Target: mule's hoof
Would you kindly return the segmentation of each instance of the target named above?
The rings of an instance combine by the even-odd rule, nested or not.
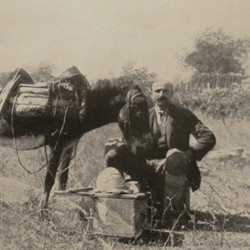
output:
[[[42,198],[39,205],[39,215],[40,219],[45,220],[43,219],[48,219],[49,212],[48,207],[48,203]]]
[[[49,216],[49,212],[48,208],[40,208],[39,214],[39,218],[42,220],[47,220]]]

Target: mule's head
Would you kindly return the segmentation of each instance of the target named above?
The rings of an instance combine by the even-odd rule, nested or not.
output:
[[[88,117],[87,121],[91,124],[91,128],[95,127],[99,127],[112,122],[117,122],[118,116],[121,109],[126,102],[126,95],[129,90],[134,85],[132,81],[128,81],[119,77],[118,79],[108,80],[107,79],[103,80],[99,80],[91,86],[91,92],[90,90],[87,106]]]
[[[112,86],[112,90],[109,101],[109,105],[114,107],[114,106],[120,109],[126,104],[127,100],[127,95],[128,91],[134,89],[135,87],[135,85],[133,81],[122,77],[119,77],[119,78],[112,80],[111,84]]]
[[[135,86],[134,88],[128,91],[126,98],[126,103],[121,110],[119,115],[118,122],[123,135],[126,142],[131,149],[133,153],[135,153],[138,155],[145,155],[147,151],[151,149],[152,143],[152,139],[150,134],[149,123],[149,116],[147,99],[138,86]]]

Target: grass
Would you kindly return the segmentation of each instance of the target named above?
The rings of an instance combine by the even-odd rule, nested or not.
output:
[[[249,148],[250,144],[250,131],[249,127],[250,121],[246,119],[241,119],[241,120],[229,118],[223,121],[224,120],[215,120],[209,117],[205,117],[204,115],[198,114],[198,116],[215,134],[217,139],[217,143],[216,148],[219,149],[223,149],[223,150],[227,149],[231,150],[239,148],[245,148],[245,149]]]
[[[227,120],[225,126],[223,122],[204,117],[198,115],[205,124],[215,132],[217,139],[216,149],[207,156],[200,164],[202,175],[202,185],[200,190],[191,194],[191,207],[196,211],[193,217],[196,221],[195,228],[184,233],[183,243],[174,249],[249,249],[250,218],[249,214],[250,208],[249,192],[250,188],[249,179],[250,152],[248,150],[250,142],[250,134],[247,121]],[[163,249],[163,245],[157,244],[132,245],[120,242],[116,239],[111,239],[96,237],[92,238],[86,235],[86,224],[79,219],[77,211],[77,205],[80,201],[62,200],[51,198],[50,203],[51,208],[48,221],[40,221],[38,213],[38,205],[43,185],[45,170],[35,175],[28,175],[18,164],[14,150],[1,148],[0,157],[0,202],[0,243],[1,249],[138,249]],[[97,175],[105,166],[103,154],[105,142],[112,137],[121,136],[117,124],[112,124],[86,134],[81,140],[77,149],[77,154],[71,166],[69,178],[69,187],[77,188],[83,186],[94,185]],[[37,151],[21,152],[21,158],[27,167],[34,170],[38,168],[45,159],[43,149]]]

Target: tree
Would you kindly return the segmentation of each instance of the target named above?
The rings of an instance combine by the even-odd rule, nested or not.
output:
[[[150,72],[147,67],[143,66],[145,67],[137,68],[135,65],[135,63],[130,62],[126,64],[122,69],[121,77],[127,80],[128,81],[134,81],[132,82],[139,85],[146,96],[149,96],[150,94],[151,85],[156,81],[158,76],[157,73],[153,72]]]
[[[186,56],[184,60],[185,64],[195,68],[199,73],[221,73],[225,74],[230,73],[238,73],[245,74],[244,63],[247,58],[250,47],[250,41],[247,39],[234,39],[232,36],[228,35],[221,31],[212,31],[208,30],[203,33],[199,35],[198,39],[196,41],[196,50]]]
[[[55,78],[52,74],[53,69],[54,67],[50,65],[43,63],[41,63],[39,67],[34,70],[33,71],[31,74],[32,77],[35,82],[45,82],[54,80]]]

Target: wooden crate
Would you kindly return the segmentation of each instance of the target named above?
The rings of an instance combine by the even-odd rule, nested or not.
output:
[[[67,191],[58,191],[54,193],[58,195],[81,196],[86,200],[87,197],[93,201],[92,204],[93,204],[91,224],[93,224],[89,228],[91,234],[102,235],[116,237],[134,237],[140,234],[144,230],[148,229],[150,226],[150,210],[148,204],[148,197],[145,193],[125,194],[121,194],[117,195],[106,193],[96,193],[92,191],[77,192]],[[84,204],[83,207],[84,210]]]
[[[103,194],[99,194],[95,199],[95,206],[93,222],[93,234],[100,234],[108,236],[130,237],[134,237],[140,234],[145,229],[149,228],[149,222],[150,218],[149,214],[148,199],[146,195],[142,193],[138,194],[127,194],[121,195],[116,197]]]

